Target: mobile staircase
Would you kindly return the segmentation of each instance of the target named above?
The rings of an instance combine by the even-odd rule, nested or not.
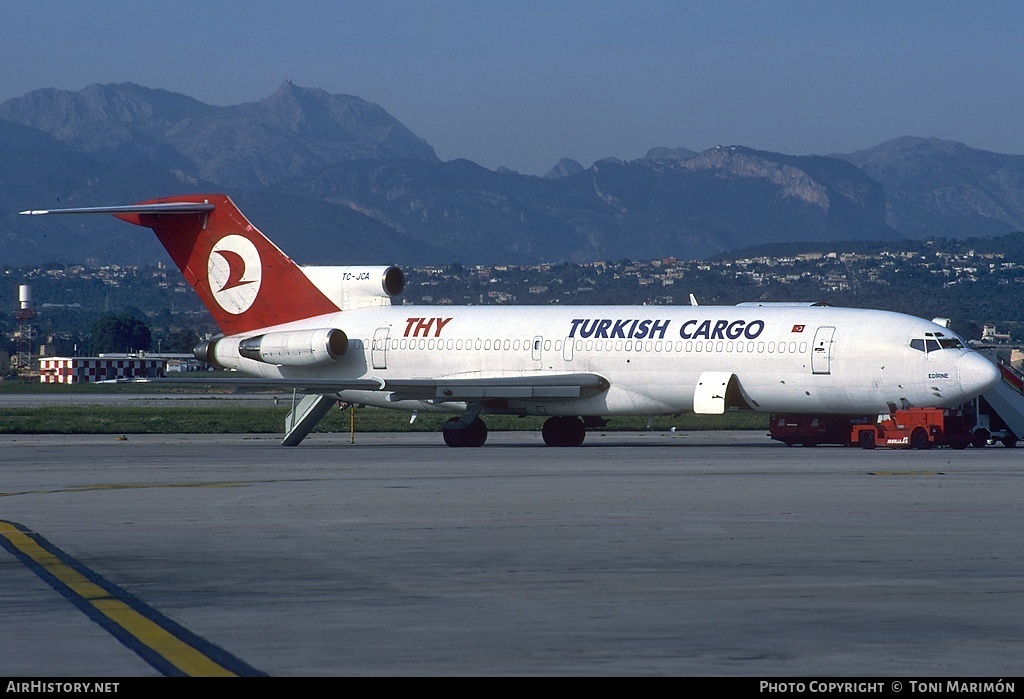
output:
[[[1015,446],[1018,440],[1024,436],[1024,373],[1016,369],[994,347],[982,347],[977,350],[998,367],[1002,381],[978,399],[977,424],[973,432],[972,444],[976,447],[984,446],[989,440],[997,440],[1009,447]]]

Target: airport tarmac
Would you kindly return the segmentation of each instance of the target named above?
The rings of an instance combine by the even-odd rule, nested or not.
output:
[[[276,675],[632,675],[1014,677],[1024,672],[1024,449],[905,452],[835,448],[785,448],[759,432],[591,433],[581,449],[544,448],[537,433],[493,433],[482,449],[448,449],[431,433],[386,434],[312,435],[300,447],[282,448],[274,435],[1,436],[0,444],[0,606],[2,610],[0,676],[141,676],[165,673],[207,674],[202,656],[229,672]],[[178,639],[164,643],[158,625]]]

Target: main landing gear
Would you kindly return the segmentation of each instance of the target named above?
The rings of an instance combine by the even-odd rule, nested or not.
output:
[[[566,416],[550,417],[543,425],[542,434],[546,446],[561,447],[577,447],[583,443],[585,436],[585,424],[579,417]]]
[[[463,426],[460,418],[452,418],[442,427],[443,437],[446,445],[450,447],[482,447],[486,441],[488,430],[483,420],[478,417],[471,421],[468,426]]]
[[[586,435],[584,422],[580,417],[566,416],[550,417],[543,425],[542,434],[545,444],[554,447],[576,447],[582,444]],[[486,424],[479,417],[475,417],[467,425],[464,418],[453,417],[444,424],[442,431],[445,444],[450,447],[481,447],[486,442],[488,431]]]

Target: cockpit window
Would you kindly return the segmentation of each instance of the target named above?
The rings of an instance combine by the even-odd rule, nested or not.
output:
[[[942,339],[933,339],[930,332],[927,339],[915,338],[910,341],[910,347],[918,351],[927,352],[937,351],[941,349],[960,349],[964,348],[963,343],[956,337],[950,338],[942,337]]]

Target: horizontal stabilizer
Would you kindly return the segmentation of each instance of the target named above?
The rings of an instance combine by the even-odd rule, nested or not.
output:
[[[170,202],[168,203],[160,203],[119,206],[93,207],[21,211],[20,215],[80,214],[192,214],[212,211],[216,206],[208,202]]]

